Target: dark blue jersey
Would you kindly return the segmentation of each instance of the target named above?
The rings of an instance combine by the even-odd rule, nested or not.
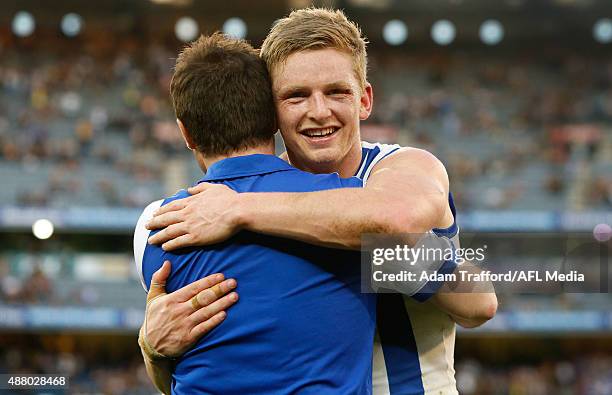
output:
[[[142,274],[143,285],[148,289],[152,275],[166,259],[172,261],[172,272],[167,283],[167,291],[171,292],[210,274],[218,272],[237,279],[240,301],[228,311],[227,317],[221,325],[206,335],[178,361],[173,378],[173,393],[180,394],[367,394],[371,393],[372,346],[375,328],[375,295],[361,293],[359,253],[318,247],[294,241],[244,231],[222,243],[202,248],[185,249],[176,253],[164,252],[159,246],[145,244],[149,233],[143,226],[154,209],[173,200],[189,196],[185,190],[148,207],[138,223],[135,238],[136,263]],[[362,187],[358,178],[342,179],[337,174],[315,175],[298,170],[276,157],[268,155],[251,155],[220,160],[211,167],[201,182],[223,183],[237,192],[306,192],[347,187]]]

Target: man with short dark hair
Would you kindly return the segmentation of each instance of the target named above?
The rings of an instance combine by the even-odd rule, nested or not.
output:
[[[199,158],[204,155],[213,156],[225,155],[270,142],[276,130],[276,119],[271,92],[269,75],[262,62],[257,56],[258,52],[244,41],[230,40],[218,33],[209,37],[202,37],[187,48],[178,57],[170,87],[170,94],[182,135],[193,143],[191,148]]]
[[[161,391],[179,394],[207,393],[222,394],[371,394],[372,341],[374,336],[375,296],[361,293],[359,255],[353,252],[330,249],[248,232],[240,232],[223,243],[201,248],[184,249],[173,254],[146,242],[149,234],[144,225],[155,209],[189,195],[184,189],[173,196],[153,203],[147,207],[137,223],[134,240],[135,260],[145,290],[164,285],[181,300],[180,309],[191,312],[190,321],[210,320],[210,325],[201,327],[192,336],[196,338],[223,320],[223,330],[211,331],[170,366],[160,353],[153,352],[142,335],[140,341],[148,371]],[[224,185],[237,192],[302,192],[363,186],[357,178],[343,179],[336,174],[316,175],[298,170],[274,155],[275,115],[269,78],[265,63],[246,42],[217,35],[202,37],[184,50],[179,56],[171,85],[171,94],[180,130],[187,145],[206,174],[200,182]],[[220,312],[238,299],[234,292],[203,308],[200,299],[181,287],[198,281],[211,283],[218,282],[220,271],[240,279],[240,292],[244,301],[232,307],[232,314],[226,317]],[[156,284],[154,273],[160,269],[170,271],[166,260],[172,261],[172,271],[165,284]],[[174,369],[170,389],[168,370]],[[232,287],[227,284],[219,293],[218,297]]]

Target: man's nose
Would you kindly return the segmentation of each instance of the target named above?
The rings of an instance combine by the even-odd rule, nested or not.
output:
[[[316,93],[310,96],[309,111],[309,117],[316,119],[324,119],[329,118],[332,114],[331,110],[328,104],[327,99],[324,94],[320,93]]]

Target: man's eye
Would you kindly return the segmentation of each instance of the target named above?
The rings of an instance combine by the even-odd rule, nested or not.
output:
[[[344,95],[352,93],[347,89],[335,89],[330,91],[330,94],[335,95]]]
[[[295,92],[288,95],[288,98],[302,98],[307,96],[305,92]]]

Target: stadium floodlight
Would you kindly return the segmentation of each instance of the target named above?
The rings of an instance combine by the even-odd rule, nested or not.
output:
[[[612,42],[612,20],[607,18],[602,18],[597,21],[594,25],[593,29],[593,33],[595,40],[601,43],[606,44]]]
[[[175,27],[175,34],[178,39],[184,42],[188,42],[194,40],[197,36],[199,32],[199,28],[197,22],[193,18],[189,17],[182,17],[176,22]]]
[[[247,33],[247,26],[245,22],[240,18],[236,17],[232,17],[225,21],[222,28],[224,34],[234,38],[241,39],[245,38]]]
[[[488,45],[495,45],[499,43],[503,40],[504,34],[504,29],[502,24],[498,21],[493,19],[485,20],[480,27],[479,34],[480,38],[482,42]]]
[[[408,36],[408,29],[405,23],[400,20],[395,19],[389,21],[384,25],[383,30],[383,37],[386,42],[391,45],[400,45],[405,42]]]
[[[44,240],[49,238],[53,235],[54,231],[54,226],[52,222],[47,219],[40,219],[35,221],[32,227],[32,231],[35,237],[39,239]]]
[[[456,34],[456,30],[455,25],[451,22],[447,20],[439,20],[432,25],[431,32],[432,39],[439,45],[448,45],[454,41]]]
[[[12,23],[12,30],[14,34],[20,37],[26,37],[32,34],[35,28],[35,21],[33,17],[29,12],[25,11],[20,11],[14,16]]]
[[[69,13],[64,15],[61,21],[61,29],[64,34],[69,37],[73,37],[77,36],[80,32],[82,27],[82,20],[81,16],[75,13]]]

